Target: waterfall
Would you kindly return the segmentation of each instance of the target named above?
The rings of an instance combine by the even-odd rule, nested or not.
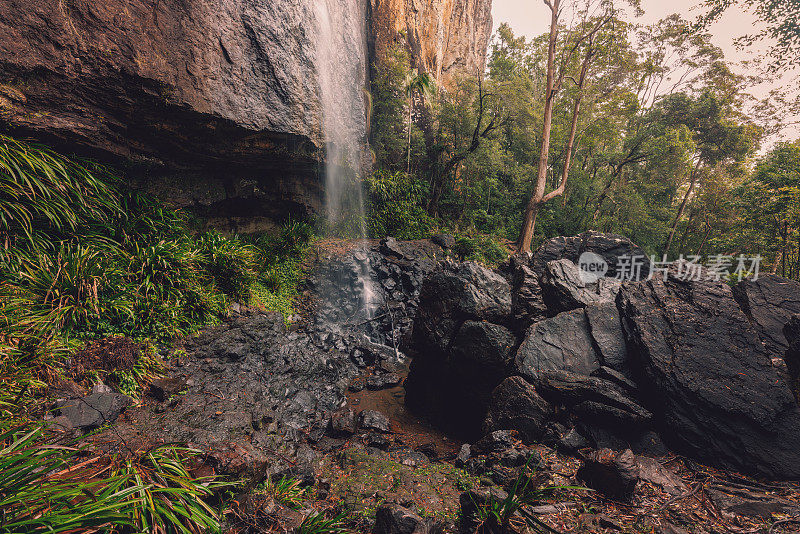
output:
[[[366,21],[366,4],[364,0],[314,0],[319,29],[316,45],[316,65],[322,112],[322,135],[326,148],[325,171],[325,210],[329,231],[334,235],[365,240],[366,236],[362,182],[366,152],[366,105],[364,92],[367,68]],[[371,318],[377,304],[369,269],[369,255],[356,254],[359,265],[358,283],[362,304],[367,316]]]

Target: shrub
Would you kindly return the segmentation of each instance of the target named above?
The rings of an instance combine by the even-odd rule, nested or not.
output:
[[[63,446],[58,447],[41,444],[44,437],[41,428],[36,427],[0,428],[0,532],[48,533],[103,530],[111,532],[195,532],[220,529],[215,512],[203,501],[224,484],[212,479],[194,479],[184,465],[195,452],[186,449],[171,447],[157,448],[136,459],[94,458],[78,462],[82,450]]]
[[[475,261],[494,265],[504,260],[508,255],[507,249],[490,236],[478,235],[474,237],[467,235],[457,235],[455,245],[452,251],[463,261]]]
[[[249,301],[251,297],[251,288],[256,279],[257,273],[257,253],[254,247],[242,242],[237,238],[226,238],[215,232],[207,232],[198,239],[200,258],[200,264],[212,277],[217,288],[225,294],[234,299],[245,302]]]
[[[108,226],[113,218],[122,215],[113,177],[103,168],[88,162],[71,161],[43,146],[19,141],[0,134],[0,226],[7,240],[0,249],[0,260],[6,261],[16,248],[37,250],[51,248],[51,235],[62,235],[84,230],[90,227]]]
[[[433,219],[429,217],[424,208],[424,203],[427,196],[427,184],[402,172],[377,171],[367,179],[369,190],[370,210],[368,220],[368,226],[369,234],[373,237],[393,236],[399,239],[421,239],[429,236],[434,223]]]

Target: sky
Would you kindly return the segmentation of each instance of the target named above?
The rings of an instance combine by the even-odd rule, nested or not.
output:
[[[547,32],[551,13],[541,0],[493,0],[492,11],[495,29],[503,22],[508,22],[516,34],[532,36]],[[759,50],[763,51],[768,44],[756,45],[751,50],[740,50],[733,44],[736,38],[749,33],[754,33],[754,28],[758,28],[754,15],[735,7],[724,15],[722,19],[711,27],[712,41],[723,50],[728,61],[739,62],[752,59]],[[673,13],[678,13],[688,20],[695,20],[701,12],[696,7],[701,0],[641,0],[645,14],[636,20],[643,24],[653,23]],[[789,74],[774,82],[752,88],[751,93],[760,98],[765,98],[771,88],[788,84],[798,84],[797,74]],[[785,129],[779,138],[772,139],[767,143],[771,144],[781,139],[792,140],[800,138],[800,124]],[[733,69],[746,74],[744,67],[735,67]]]

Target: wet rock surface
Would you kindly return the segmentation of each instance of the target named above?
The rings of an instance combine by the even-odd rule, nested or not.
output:
[[[129,396],[118,393],[105,386],[95,387],[91,394],[83,397],[75,397],[55,402],[55,409],[56,416],[52,421],[55,426],[68,431],[73,429],[84,432],[99,428],[104,425],[113,423],[127,408],[133,404],[133,400]]]
[[[594,349],[586,315],[581,308],[536,323],[529,330],[516,355],[515,362],[515,371],[535,383],[542,375],[552,371],[568,371],[589,376],[595,369],[600,368],[600,362]]]
[[[773,274],[761,274],[757,280],[744,280],[735,285],[733,289],[734,296],[739,303],[743,311],[751,321],[770,354],[776,356],[782,355],[789,345],[782,331],[793,315],[800,313],[800,283]]]
[[[568,259],[562,259],[547,263],[540,279],[540,284],[544,302],[550,314],[554,315],[579,308],[606,303],[613,303],[622,283],[614,279],[604,277],[594,281],[587,280],[577,265]]]
[[[800,411],[784,376],[772,363],[757,334],[734,299],[730,287],[722,283],[679,280],[673,270],[666,282],[658,280],[624,286],[619,302],[628,337],[631,359],[641,372],[638,378],[642,391],[657,415],[657,425],[663,436],[678,450],[697,458],[734,469],[779,478],[796,478],[800,476],[800,452],[796,447],[800,434]]]
[[[617,235],[590,231],[573,237],[556,237],[545,242],[533,255],[532,267],[538,276],[543,275],[549,262],[556,260],[566,259],[577,264],[582,253],[589,252],[599,255],[606,261],[609,269],[606,276],[614,279],[618,273],[619,258],[638,256],[644,258],[641,274],[645,279],[648,275],[650,270],[648,255],[639,247],[627,238]]]
[[[368,251],[349,250],[334,259],[342,282],[356,288],[365,260],[376,277],[384,303],[369,315],[357,307],[350,322],[332,328],[316,318],[340,312],[328,301],[309,303],[309,321],[287,329],[281,317],[246,309],[186,344],[186,356],[172,363],[179,390],[128,409],[100,439],[103,444],[116,440],[136,449],[167,441],[187,443],[209,453],[203,458],[216,472],[256,480],[289,476],[314,489],[316,508],[332,501],[366,519],[355,531],[440,528],[452,533],[459,529],[458,517],[476,518],[472,500],[511,491],[521,481],[534,487],[590,485],[599,491],[565,490],[525,508],[559,531],[656,531],[668,522],[678,525],[756,525],[792,516],[800,494],[790,485],[761,486],[753,482],[740,492],[745,476],[710,469],[670,454],[661,440],[699,460],[707,457],[681,445],[677,438],[694,435],[692,427],[666,426],[666,412],[685,405],[713,431],[702,445],[720,459],[707,462],[731,469],[735,462],[755,459],[758,469],[778,469],[763,462],[749,434],[737,437],[738,457],[726,456],[729,450],[715,439],[753,430],[740,405],[734,405],[737,422],[728,423],[709,401],[728,398],[707,379],[705,388],[690,397],[675,376],[664,373],[658,382],[651,382],[648,359],[635,359],[630,344],[642,335],[644,348],[655,338],[646,327],[656,323],[645,311],[666,322],[674,311],[688,324],[686,332],[669,322],[673,335],[660,346],[676,348],[675,369],[686,374],[693,347],[706,347],[697,338],[709,327],[714,333],[739,331],[738,338],[748,372],[769,369],[782,376],[765,355],[765,366],[745,358],[764,350],[743,314],[729,321],[737,306],[730,293],[713,286],[681,286],[669,278],[658,300],[651,299],[654,282],[624,285],[616,314],[604,303],[540,319],[538,324],[569,314],[581,317],[593,365],[582,373],[558,368],[529,377],[515,371],[514,358],[524,337],[514,326],[513,285],[472,266],[462,270],[448,262],[437,272],[437,244],[373,241]],[[408,329],[412,321],[397,321],[399,304],[421,316],[424,312],[413,294],[421,295],[427,267],[430,280],[442,271],[462,284],[455,304],[442,305],[438,293],[429,296],[453,318],[452,343],[422,353]],[[415,405],[416,412],[407,412],[404,397],[414,391],[413,375],[428,358],[443,365],[427,384],[451,410],[464,410],[466,404],[444,394],[474,392],[476,384],[488,389],[470,436],[439,434],[421,414],[429,415],[444,405]],[[264,522],[285,521],[289,532],[302,518],[253,495],[236,500]],[[387,285],[411,278],[411,294],[393,299]],[[622,360],[616,324],[624,320],[626,358]],[[405,389],[406,351],[413,357],[409,388]],[[771,442],[762,447],[772,452],[785,450]],[[732,361],[721,343],[717,357]],[[344,288],[332,297],[343,302]],[[488,293],[501,288],[501,299]],[[637,316],[623,305],[636,305]],[[748,354],[750,339],[757,350]]]
[[[624,238],[591,232],[574,238],[548,240],[533,256],[512,256],[499,270],[510,283],[511,307],[480,306],[491,313],[475,318],[465,311],[458,292],[476,296],[499,289],[490,276],[460,277],[456,266],[430,277],[423,287],[429,287],[431,297],[422,299],[415,325],[412,368],[408,383],[415,410],[442,411],[441,419],[456,422],[466,408],[486,421],[483,430],[516,430],[530,439],[533,435],[565,450],[577,451],[586,446],[653,454],[666,454],[667,446],[699,460],[730,469],[775,478],[800,478],[798,452],[792,445],[800,436],[800,411],[792,393],[798,374],[792,350],[785,354],[791,377],[787,377],[783,365],[784,350],[770,352],[770,339],[785,338],[782,330],[791,318],[794,286],[772,276],[741,284],[735,292],[722,282],[684,280],[676,263],[666,278],[621,283],[607,278],[586,282],[574,264],[584,252],[593,252],[613,266],[621,255],[644,255],[640,249]],[[510,366],[506,358],[484,359],[483,383],[458,373],[453,362],[462,362],[466,347],[475,347],[473,354],[483,353],[470,328],[462,331],[458,321],[483,321],[483,329],[506,327],[519,343]],[[783,347],[798,337],[789,325]],[[467,389],[478,402],[465,400]],[[493,383],[495,395],[485,393]],[[525,331],[518,325],[533,322]],[[538,399],[554,407],[550,411]]]

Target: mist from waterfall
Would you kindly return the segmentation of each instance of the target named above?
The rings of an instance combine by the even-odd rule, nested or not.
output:
[[[329,232],[333,235],[365,240],[366,236],[364,203],[362,185],[366,144],[366,106],[364,90],[366,82],[367,57],[366,32],[366,3],[362,0],[314,0],[319,27],[316,66],[321,98],[323,136],[326,151],[325,166],[325,209]],[[359,277],[358,282],[363,308],[368,318],[372,317],[377,304],[369,269],[369,259],[366,254],[356,255],[359,262]]]

